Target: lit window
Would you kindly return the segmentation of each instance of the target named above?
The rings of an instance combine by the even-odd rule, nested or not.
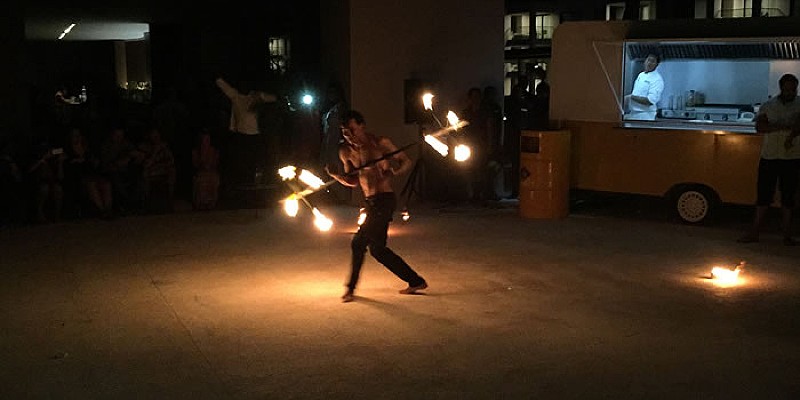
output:
[[[268,45],[269,50],[268,65],[270,70],[280,73],[285,73],[287,69],[289,57],[288,44],[288,39],[284,37],[270,37]]]
[[[505,32],[506,40],[528,40],[530,33],[529,13],[515,13],[513,14],[509,14],[505,16]]]
[[[790,0],[762,0],[761,5],[761,16],[768,17],[781,17],[790,15]]]
[[[537,14],[535,21],[536,38],[541,40],[544,39],[552,39],[553,32],[559,21],[557,15],[551,14],[541,13],[543,14]]]
[[[752,17],[752,0],[714,0],[714,18],[731,18]]]

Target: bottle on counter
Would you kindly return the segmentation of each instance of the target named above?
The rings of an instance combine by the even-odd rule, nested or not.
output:
[[[82,85],[81,91],[79,97],[81,103],[85,103],[87,100],[87,90],[85,84],[83,87]]]
[[[696,103],[696,94],[695,90],[691,90],[687,93],[686,100],[686,107],[694,107]]]

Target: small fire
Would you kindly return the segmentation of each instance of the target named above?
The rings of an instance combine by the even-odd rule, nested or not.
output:
[[[423,105],[425,110],[432,110],[432,100],[434,96],[433,94],[429,93],[424,93],[422,96]]]
[[[292,194],[282,202],[284,202],[284,210],[288,216],[292,217],[296,217],[299,211],[299,202],[296,196]]]
[[[426,143],[427,143],[433,147],[433,149],[443,156],[447,156],[449,152],[448,146],[431,135],[425,135],[424,139]]]
[[[463,162],[470,158],[471,154],[471,150],[469,146],[462,144],[458,144],[454,149],[454,156],[455,160],[459,162]]]
[[[366,219],[367,215],[365,209],[366,208],[360,208],[357,223],[360,227],[363,224]]]
[[[454,130],[457,130],[459,127],[459,123],[460,121],[457,115],[452,111],[448,111],[448,113],[446,117],[448,121]]]
[[[294,179],[296,176],[296,167],[290,165],[281,168],[277,171],[279,175],[284,181]]]
[[[715,282],[717,284],[721,286],[731,286],[739,283],[739,274],[743,271],[745,264],[743,260],[733,269],[717,266],[713,267],[711,273],[711,277]]]
[[[320,231],[328,231],[332,228],[333,222],[332,220],[323,215],[315,206],[312,211],[315,217],[314,223]]]
[[[325,185],[325,182],[311,172],[307,170],[303,169],[299,175],[298,179],[307,185],[315,189],[317,189]]]

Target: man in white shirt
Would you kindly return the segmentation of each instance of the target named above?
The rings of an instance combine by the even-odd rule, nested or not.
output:
[[[795,205],[795,197],[798,187],[800,167],[800,140],[796,140],[800,134],[800,102],[797,98],[798,79],[793,74],[785,74],[779,79],[780,94],[767,101],[760,109],[756,119],[756,130],[763,138],[758,173],[756,212],[754,223],[750,231],[737,241],[743,243],[758,242],[759,232],[767,211],[774,199],[776,186],[779,186],[781,196],[783,239],[784,245],[793,246],[798,243],[791,237],[792,210]]]
[[[624,98],[627,109],[626,120],[655,120],[657,109],[657,104],[660,100],[664,87],[664,81],[660,73],[656,71],[659,61],[658,55],[649,54],[644,62],[644,69],[636,78],[632,92]]]
[[[258,169],[265,170],[267,157],[267,141],[260,130],[258,122],[259,118],[258,110],[261,104],[275,102],[277,99],[275,95],[253,90],[242,93],[220,77],[215,81],[218,87],[231,102],[229,130],[232,134],[223,162],[226,166],[226,177],[230,186],[236,186],[245,183],[255,183],[254,179]]]

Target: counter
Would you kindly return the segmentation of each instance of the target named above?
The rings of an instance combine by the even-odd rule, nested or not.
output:
[[[755,134],[755,122],[751,121],[723,121],[701,120],[667,119],[658,118],[653,121],[627,120],[621,121],[621,126],[627,128],[669,129],[670,130],[694,130],[713,131],[730,132],[750,134]]]

